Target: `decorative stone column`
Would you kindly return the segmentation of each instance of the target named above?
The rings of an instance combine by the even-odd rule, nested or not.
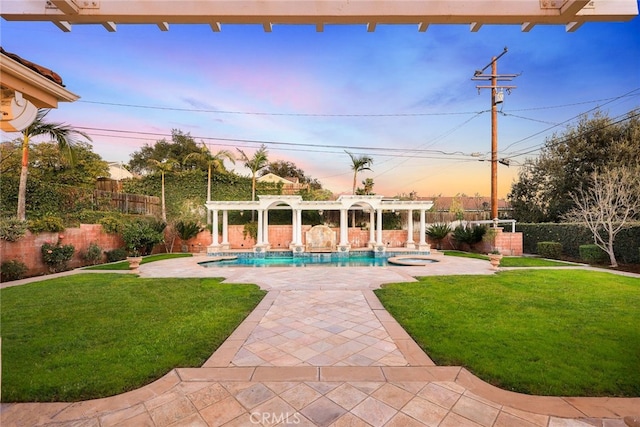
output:
[[[210,254],[218,253],[221,248],[219,243],[218,228],[218,210],[214,209],[212,211],[212,240],[211,244],[207,247],[207,253]]]
[[[229,250],[230,248],[230,244],[228,240],[228,212],[227,210],[223,210],[222,219],[222,238],[221,249],[224,250]]]
[[[263,221],[263,211],[258,209],[257,214],[258,221],[257,228],[257,234],[256,243],[253,249],[254,253],[264,253],[263,234],[264,234]]]
[[[344,254],[348,253],[350,249],[350,245],[348,239],[348,209],[340,209],[340,240],[338,246],[338,254],[342,253]]]
[[[268,213],[268,209],[265,209],[263,212],[264,217],[263,222],[263,229],[264,227],[263,236],[263,246],[265,251],[269,249],[270,245],[269,240],[269,232]]]
[[[413,211],[414,210],[410,209],[408,210],[407,229],[408,237],[405,246],[408,249],[415,249],[415,243],[413,239]]]
[[[426,231],[425,210],[421,208],[420,213],[420,236],[417,250],[429,252],[430,250],[430,245],[426,241]]]
[[[376,230],[375,221],[375,210],[371,209],[370,212],[370,218],[369,222],[370,226],[369,233],[369,240],[368,245],[370,249],[374,250],[375,248],[376,243],[375,238],[375,228]]]
[[[292,239],[292,243],[290,247],[293,253],[293,256],[302,256],[306,250],[302,244],[302,209],[295,209],[292,213],[293,232]]]
[[[378,209],[376,213],[377,217],[376,231],[376,238],[374,254],[376,257],[379,256],[384,255],[386,251],[386,247],[383,241],[382,233],[383,231],[382,213],[382,209]]]

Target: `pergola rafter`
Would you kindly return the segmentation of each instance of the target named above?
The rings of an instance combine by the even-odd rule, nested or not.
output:
[[[477,31],[484,25],[501,24],[520,25],[523,31],[529,31],[536,25],[564,25],[568,31],[574,31],[586,22],[628,21],[639,14],[636,0],[295,0],[39,0],[4,0],[1,15],[7,21],[51,21],[63,31],[70,31],[75,24],[101,24],[109,31],[115,31],[118,24],[155,24],[163,31],[167,31],[170,24],[209,24],[213,31],[220,31],[223,24],[251,24],[262,25],[265,31],[270,32],[277,24],[302,24],[315,25],[317,31],[323,31],[326,25],[337,24],[363,24],[370,33],[380,24],[413,24],[421,32],[426,31],[430,24],[467,24],[471,31]]]

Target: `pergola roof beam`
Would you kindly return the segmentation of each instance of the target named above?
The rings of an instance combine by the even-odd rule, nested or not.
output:
[[[503,24],[520,25],[527,23],[561,25],[569,25],[570,31],[578,27],[575,23],[617,21],[629,21],[639,14],[637,0],[596,1],[592,3],[587,0],[352,0],[300,0],[296,1],[268,0],[248,0],[220,1],[186,0],[177,1],[155,0],[130,0],[126,2],[109,0],[50,0],[52,6],[43,6],[44,0],[4,1],[0,16],[9,21],[50,21],[67,31],[60,23],[77,24],[100,24],[107,22],[122,24],[150,24],[165,23],[188,24],[256,24],[263,25],[267,31],[274,24],[306,24],[317,25],[336,24],[414,24],[422,32],[431,24],[465,24],[474,23],[475,29],[482,25]]]

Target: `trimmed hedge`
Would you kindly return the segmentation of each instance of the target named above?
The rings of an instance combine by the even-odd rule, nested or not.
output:
[[[555,259],[560,259],[562,255],[563,249],[562,244],[558,242],[537,242],[537,252],[540,256],[544,258]]]
[[[589,229],[581,224],[565,223],[540,223],[534,224],[516,223],[516,232],[523,232],[523,252],[528,253],[537,254],[537,246],[538,242],[554,241],[562,244],[564,255],[577,259],[581,258],[579,250],[580,245],[593,244],[593,236]],[[630,227],[619,232],[616,238],[614,246],[615,255],[619,262],[624,263],[640,263],[640,252],[638,248],[640,245],[640,223],[635,223]]]
[[[609,259],[608,254],[595,244],[591,244],[587,245],[581,245],[579,248],[580,258],[585,262],[589,264],[602,264]]]

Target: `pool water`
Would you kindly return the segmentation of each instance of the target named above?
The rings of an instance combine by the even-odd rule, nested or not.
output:
[[[204,267],[240,267],[244,266],[249,267],[303,267],[319,265],[322,266],[363,267],[382,266],[390,265],[385,258],[364,257],[333,258],[329,257],[291,257],[245,258],[240,258],[232,260],[210,261],[198,263]]]

